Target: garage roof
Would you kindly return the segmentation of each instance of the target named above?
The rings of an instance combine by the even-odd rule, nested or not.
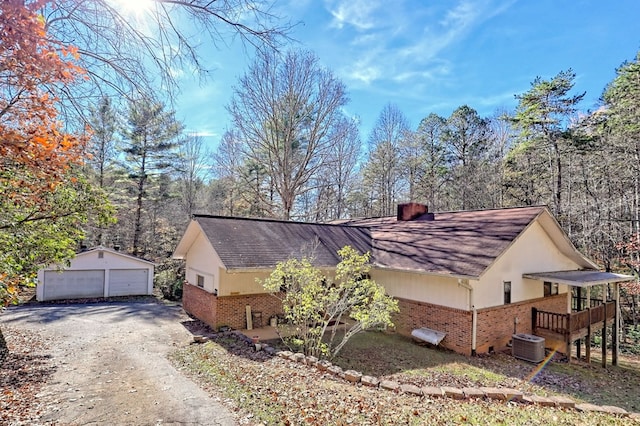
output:
[[[101,246],[97,246],[92,248],[82,251],[76,255],[76,257],[88,255],[88,254],[100,251],[108,252],[114,255],[123,257],[131,259],[137,261],[149,264],[150,265],[155,265],[153,262],[137,257],[109,248]]]

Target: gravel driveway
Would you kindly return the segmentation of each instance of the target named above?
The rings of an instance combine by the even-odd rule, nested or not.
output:
[[[180,307],[148,302],[118,302],[89,304],[26,305],[9,309],[0,315],[0,325],[29,330],[35,330],[53,339],[50,351],[56,371],[39,394],[40,406],[45,408],[41,420],[46,423],[61,425],[82,425],[103,424],[136,425],[174,424],[189,425],[236,425],[235,419],[226,407],[176,370],[165,357],[175,347],[188,344],[193,337],[181,323],[189,320]]]

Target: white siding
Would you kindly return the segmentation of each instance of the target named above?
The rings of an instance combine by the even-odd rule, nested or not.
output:
[[[523,279],[521,275],[528,273],[569,270],[579,269],[579,265],[560,252],[547,233],[538,223],[534,222],[490,268],[480,279],[474,295],[476,309],[502,305],[504,300],[503,281],[510,281],[512,290],[511,297],[511,303],[543,297],[543,282]],[[559,293],[567,293],[567,286],[559,285]]]
[[[235,295],[258,294],[266,292],[262,284],[257,281],[257,279],[264,281],[270,274],[270,272],[261,272],[257,271],[243,272],[235,272],[229,273],[222,269],[221,268],[220,273],[221,278],[219,292],[220,296]]]
[[[153,294],[153,277],[154,265],[150,262],[108,249],[97,248],[78,254],[75,258],[71,259],[68,267],[61,268],[53,265],[38,272],[37,300],[52,300],[50,294],[45,291],[47,279],[53,279],[58,270],[62,269],[66,272],[72,272],[69,277],[74,276],[75,285],[70,282],[64,285],[69,287],[64,298],[107,297],[116,295],[141,294]],[[121,286],[112,292],[109,288],[112,282],[110,273],[119,270],[136,270],[131,275],[128,286],[134,292],[125,294],[122,286],[126,284],[118,281],[121,277],[116,277],[116,285]],[[102,293],[97,295],[97,291],[92,291],[91,295],[87,295],[86,285],[97,286],[95,283],[89,284],[94,278],[78,279],[83,276],[82,271],[100,271],[102,278]],[[141,280],[142,274],[147,278],[144,286]],[[74,286],[77,292],[70,291]]]
[[[413,273],[372,269],[370,273],[371,277],[378,283],[385,287],[387,294],[396,297],[428,303],[446,306],[459,309],[470,309],[469,291],[457,283],[457,279],[446,277]]]
[[[191,247],[189,249],[186,258],[186,280],[191,284],[196,285],[197,281],[196,276],[200,275],[204,277],[204,290],[214,293],[214,289],[219,290],[219,275],[218,271],[223,267],[221,260],[203,233],[199,233]]]

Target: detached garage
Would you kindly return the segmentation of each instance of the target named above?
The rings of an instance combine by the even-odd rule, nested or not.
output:
[[[97,247],[77,254],[70,262],[70,266],[63,268],[50,267],[39,270],[36,296],[38,301],[46,301],[64,299],[107,297],[137,295],[151,295],[153,290],[154,263],[102,247]]]

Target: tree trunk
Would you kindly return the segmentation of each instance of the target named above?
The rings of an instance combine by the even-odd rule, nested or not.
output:
[[[142,207],[145,188],[146,174],[146,148],[141,160],[140,175],[137,189],[136,210],[133,240],[133,245],[132,254],[136,256],[140,255],[140,237],[142,233]]]
[[[1,366],[5,359],[8,354],[8,348],[4,337],[2,331],[1,327],[0,330],[0,364]]]

